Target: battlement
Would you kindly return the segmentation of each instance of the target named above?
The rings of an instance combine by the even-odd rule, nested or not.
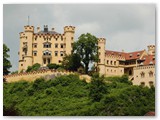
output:
[[[74,74],[74,72],[68,71],[64,71],[50,70],[38,70],[40,71],[36,71],[25,73],[14,74],[12,75],[13,74],[4,76],[2,77],[6,79],[6,82],[14,82],[22,80],[31,81],[33,81],[38,78],[48,76],[49,76],[53,75],[51,76],[55,75],[53,76],[65,75]]]
[[[106,40],[105,38],[104,38],[98,38],[98,42],[104,42],[105,44]]]
[[[34,32],[34,26],[32,26],[26,25],[28,26],[24,26],[24,31],[27,32]]]
[[[75,27],[73,26],[65,26],[64,29],[64,33],[67,32],[73,32],[74,34],[75,30]]]
[[[39,38],[37,37],[41,38],[41,37],[50,39],[53,38],[58,39],[60,36],[63,40],[64,36],[64,34],[34,34],[34,38]]]
[[[106,57],[116,59],[121,60],[125,60],[125,57],[116,55],[106,55]]]
[[[155,45],[148,45],[148,47],[147,45],[148,49],[154,49],[155,47]]]
[[[134,70],[143,69],[148,69],[155,68],[155,65],[149,65],[145,66],[140,66],[134,67]]]

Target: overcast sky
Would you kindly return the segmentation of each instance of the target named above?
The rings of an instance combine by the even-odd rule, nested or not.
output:
[[[106,49],[110,50],[121,51],[123,48],[125,52],[131,52],[133,51],[147,49],[147,45],[151,44],[155,44],[155,4],[132,4],[128,5],[116,4],[115,5],[111,4],[53,4],[47,5],[49,4],[29,5],[25,4],[23,5],[17,4],[19,5],[11,5],[7,4],[3,6],[3,40],[6,45],[10,48],[10,59],[12,66],[11,71],[14,71],[18,69],[18,64],[19,56],[18,58],[19,44],[19,33],[23,32],[23,28],[27,23],[27,17],[30,16],[30,25],[35,26],[35,32],[38,25],[43,29],[43,25],[48,25],[50,30],[53,26],[56,32],[63,33],[63,27],[67,25],[72,25],[76,27],[75,37],[77,41],[79,35],[89,32],[97,37],[102,37],[106,38]]]

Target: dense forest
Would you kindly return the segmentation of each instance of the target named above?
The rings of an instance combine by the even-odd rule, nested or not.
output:
[[[146,113],[150,111],[155,111],[155,88],[151,86],[151,88],[139,86],[133,86],[126,75],[124,75],[121,77],[108,77],[106,78],[102,76],[96,75],[92,76],[92,80],[90,83],[86,83],[85,80],[80,80],[78,75],[69,75],[65,76],[61,76],[50,80],[44,80],[42,77],[33,82],[29,82],[23,81],[12,83],[4,83],[4,104],[3,108],[4,108],[3,114],[6,116],[15,116],[13,115],[20,116],[142,116]]]

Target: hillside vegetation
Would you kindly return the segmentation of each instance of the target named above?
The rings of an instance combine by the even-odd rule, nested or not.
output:
[[[127,76],[117,77],[110,77],[106,78],[97,76],[99,75],[94,75],[91,83],[87,83],[83,80],[79,80],[79,77],[76,75],[69,75],[57,77],[51,80],[46,81],[46,80],[40,78],[33,82],[28,82],[24,81],[12,83],[4,83],[4,111],[3,115],[15,115],[22,116],[20,115],[29,116],[116,116],[121,116],[127,115],[138,116],[142,116],[149,111],[155,111],[155,87],[147,88],[149,87],[133,86],[128,80]]]

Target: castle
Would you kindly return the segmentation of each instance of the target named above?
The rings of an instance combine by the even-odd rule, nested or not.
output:
[[[36,33],[34,30],[34,26],[32,26],[26,25],[28,26],[24,26],[24,32],[20,32],[20,40],[19,61],[19,67],[18,71],[24,71],[29,67],[27,66],[32,66],[33,64],[38,63],[42,66],[46,66],[47,64],[52,63],[61,64],[62,59],[63,61],[63,56],[66,54],[71,54],[72,48],[72,44],[74,43],[74,39],[75,27],[73,26],[65,26],[64,28],[64,32],[63,34],[57,33],[54,29],[48,30],[48,26],[46,25],[45,25],[43,30],[41,30],[38,26]],[[99,57],[99,61],[97,65],[98,67],[99,72],[101,75],[110,76],[120,76],[124,74],[128,74],[129,75],[129,79],[133,82],[134,85],[139,85],[148,86],[155,85],[155,46],[153,45],[149,45],[148,47],[148,51],[144,50],[132,52],[128,53],[123,51],[122,52],[107,50],[105,49],[106,39],[104,38],[99,38],[98,41],[98,45],[99,49],[98,51]]]
[[[72,46],[74,39],[75,27],[71,26],[65,26],[64,29],[64,33],[62,34],[55,32],[54,28],[53,28],[50,30],[48,30],[48,26],[46,25],[44,25],[44,29],[42,31],[39,26],[38,28],[37,26],[37,32],[34,31],[34,26],[32,26],[26,25],[28,26],[24,26],[24,32],[20,32],[20,49],[18,53],[19,55],[19,66],[18,71],[24,71],[26,70],[28,66],[32,66],[33,64],[38,63],[42,66],[46,66],[48,64],[52,63],[61,64],[61,62],[63,59],[64,54],[71,54]]]
[[[106,76],[120,76],[124,74],[128,74],[130,79],[134,85],[150,86],[155,85],[155,45],[149,45],[148,47],[148,51],[144,50],[132,52],[127,53],[127,52],[122,51],[122,52],[107,50],[105,50],[105,46],[106,42],[105,38],[99,38],[98,42],[99,50],[99,60],[98,65],[99,73]]]

